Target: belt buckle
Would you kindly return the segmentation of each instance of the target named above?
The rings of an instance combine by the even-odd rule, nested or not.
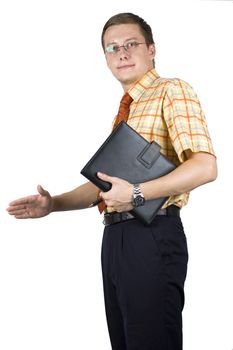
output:
[[[105,213],[104,216],[103,224],[106,226],[128,220],[128,219],[133,218],[131,214],[127,212],[112,212],[110,213]]]
[[[123,217],[122,213],[114,212],[110,212],[112,213],[108,213],[104,214],[104,218],[103,223],[106,227],[107,226],[124,221],[124,215]]]
[[[102,223],[106,226],[108,226],[112,223],[106,223],[105,217],[106,219],[108,217],[109,219],[111,215],[110,214],[110,213],[105,213],[104,216]]]

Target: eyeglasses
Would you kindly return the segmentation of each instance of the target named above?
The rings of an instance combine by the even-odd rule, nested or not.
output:
[[[130,41],[122,45],[112,44],[108,45],[105,49],[105,53],[110,54],[115,54],[119,52],[122,47],[124,48],[126,52],[132,53],[138,46],[144,44],[148,44],[146,43],[142,43],[135,41]]]

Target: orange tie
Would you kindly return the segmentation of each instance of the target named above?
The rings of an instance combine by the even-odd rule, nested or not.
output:
[[[116,117],[113,127],[113,131],[121,121],[123,121],[127,122],[130,109],[130,105],[133,100],[131,96],[127,93],[125,93],[122,98],[120,102],[120,104],[117,116]]]
[[[133,100],[131,96],[127,93],[125,93],[122,98],[120,102],[120,104],[117,116],[116,115],[115,121],[113,126],[113,130],[117,127],[120,122],[123,121],[127,122],[129,114],[130,109],[130,105]],[[101,201],[98,205],[99,212],[101,213],[106,209],[106,205],[104,201]],[[98,192],[100,193],[102,191]],[[99,197],[99,193],[98,196]]]

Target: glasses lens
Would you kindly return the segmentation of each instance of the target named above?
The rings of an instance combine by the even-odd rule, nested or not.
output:
[[[140,44],[135,41],[131,41],[133,42],[129,42],[124,45],[124,46],[127,51],[131,51],[135,49],[135,48]]]
[[[109,54],[115,53],[119,51],[119,46],[117,45],[110,45],[106,47],[105,52],[107,53],[111,53]]]

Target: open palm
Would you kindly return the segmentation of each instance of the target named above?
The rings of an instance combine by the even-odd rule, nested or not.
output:
[[[49,192],[43,189],[42,186],[38,185],[37,190],[38,190],[38,194],[29,196],[12,201],[7,209],[8,213],[18,219],[37,218],[39,218],[48,215],[52,210],[53,201],[51,196],[50,196]]]

